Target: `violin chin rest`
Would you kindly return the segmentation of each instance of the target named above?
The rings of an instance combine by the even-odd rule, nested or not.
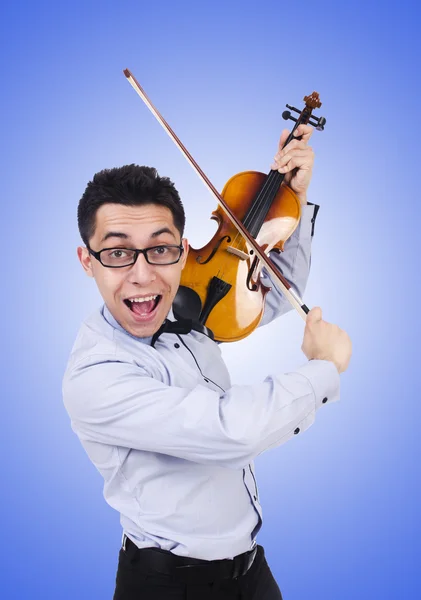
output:
[[[182,319],[190,319],[194,321],[199,321],[202,308],[202,303],[199,295],[191,288],[184,286],[179,286],[178,290],[174,299],[172,307],[174,315],[177,320]]]

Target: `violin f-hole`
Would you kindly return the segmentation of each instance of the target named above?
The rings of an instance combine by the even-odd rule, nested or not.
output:
[[[203,265],[208,263],[213,257],[216,253],[220,246],[223,240],[227,239],[228,244],[231,240],[231,239],[229,235],[227,235],[222,237],[212,251],[208,258],[203,261],[201,260],[202,256],[200,255],[196,257],[196,262]]]
[[[251,282],[252,276],[257,266],[258,262],[258,257],[255,257],[254,259],[251,267],[248,274],[246,283],[247,287],[250,291],[256,291],[259,289],[258,288],[257,284]]]

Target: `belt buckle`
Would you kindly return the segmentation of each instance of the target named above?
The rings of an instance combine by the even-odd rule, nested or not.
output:
[[[255,557],[257,553],[257,546],[255,546],[251,552],[245,557],[244,569],[243,570],[242,575],[245,575],[251,567],[254,561]]]
[[[246,554],[239,557],[234,558],[233,572],[232,577],[235,578],[245,575],[252,565],[256,555],[257,551],[257,545],[253,550]]]
[[[236,557],[233,560],[233,569],[232,578],[235,579],[236,579],[243,574],[242,571],[241,566],[242,561],[241,558],[238,558],[238,561]]]
[[[257,544],[253,549],[249,557],[248,565],[247,567],[247,571],[249,570],[253,563],[255,559],[257,552]]]

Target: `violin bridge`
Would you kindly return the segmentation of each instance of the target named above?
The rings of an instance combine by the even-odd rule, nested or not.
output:
[[[237,256],[242,260],[246,260],[250,258],[249,254],[248,253],[241,250],[241,249],[230,246],[229,245],[226,249],[226,251],[233,254]]]

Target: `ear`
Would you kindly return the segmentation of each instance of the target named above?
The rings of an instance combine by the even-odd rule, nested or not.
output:
[[[81,263],[84,270],[88,276],[93,278],[94,276],[92,265],[92,261],[91,256],[89,253],[88,249],[84,247],[78,247],[77,250],[77,255]]]
[[[189,250],[189,244],[187,239],[183,237],[182,242],[184,251],[181,259],[182,269],[183,269],[186,263]]]

